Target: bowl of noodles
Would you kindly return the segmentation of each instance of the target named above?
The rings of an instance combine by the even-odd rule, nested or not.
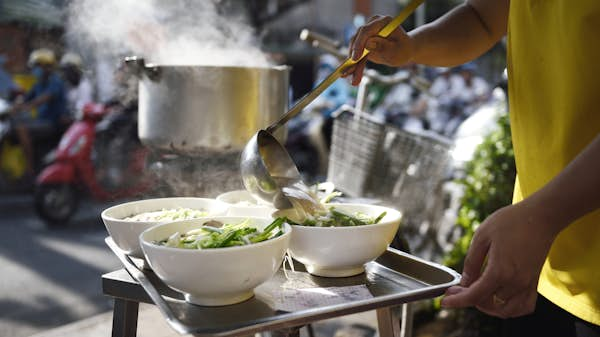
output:
[[[109,234],[119,248],[127,254],[134,257],[143,258],[143,253],[139,244],[139,235],[145,230],[155,225],[176,221],[194,219],[209,216],[225,215],[228,210],[229,205],[214,199],[189,197],[173,197],[167,198],[146,199],[128,202],[107,208],[101,213],[101,217]]]
[[[328,277],[344,277],[356,275],[365,271],[365,264],[375,259],[384,252],[392,241],[399,227],[402,217],[401,212],[392,208],[367,204],[335,203],[325,203],[320,210],[308,213],[293,209],[275,212],[275,216],[286,217],[287,221],[293,228],[289,251],[294,259],[304,264],[308,272],[314,275]]]

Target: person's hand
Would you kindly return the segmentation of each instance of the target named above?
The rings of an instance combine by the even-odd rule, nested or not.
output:
[[[465,260],[461,284],[448,289],[442,301],[442,307],[456,308],[473,306],[490,315],[504,318],[520,316],[533,312],[537,297],[537,285],[542,266],[552,243],[557,234],[551,220],[543,217],[543,209],[539,210],[524,201],[498,210],[482,223],[475,233]]]
[[[377,63],[392,66],[401,66],[411,61],[414,51],[414,46],[412,40],[408,34],[400,27],[394,30],[387,38],[383,38],[377,35],[380,30],[393,19],[388,16],[373,16],[366,25],[360,27],[351,41],[349,49],[350,57],[354,60],[359,59],[362,55],[365,48],[371,52],[358,63],[345,69],[342,76],[346,77],[353,74],[352,84],[355,85],[359,84],[362,77],[367,60]]]

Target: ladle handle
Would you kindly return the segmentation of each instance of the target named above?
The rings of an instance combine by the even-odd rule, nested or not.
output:
[[[309,104],[317,98],[321,93],[338,79],[346,68],[359,62],[368,55],[370,51],[366,47],[359,59],[355,60],[348,58],[329,75],[311,91],[304,96],[289,110],[278,120],[267,128],[266,131],[272,134],[274,132],[280,127],[285,124],[299,113]],[[378,35],[382,37],[387,37],[420,5],[425,1],[423,0],[412,0],[397,16],[379,31]]]

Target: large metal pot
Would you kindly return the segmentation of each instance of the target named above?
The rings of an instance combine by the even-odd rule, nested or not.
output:
[[[286,111],[288,102],[289,68],[284,66],[259,68],[258,67],[200,66],[169,66],[144,64],[144,60],[139,58],[127,58],[126,62],[136,71],[140,79],[139,86],[139,136],[143,144],[153,148],[189,154],[197,153],[206,150],[241,150],[248,141],[257,131],[266,127]]]

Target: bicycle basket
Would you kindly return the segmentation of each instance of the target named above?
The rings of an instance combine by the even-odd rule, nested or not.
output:
[[[334,119],[330,154],[328,168],[328,180],[332,182],[337,189],[352,197],[362,197],[367,192],[372,172],[376,162],[381,156],[379,152],[385,135],[385,124],[374,120],[370,115],[356,114],[348,109],[343,111]]]
[[[425,218],[436,198],[435,194],[446,172],[452,146],[452,142],[448,139],[429,132],[414,132],[387,125],[385,138],[381,146],[380,152],[385,154],[374,168],[368,191],[369,195],[377,196],[397,206],[403,210],[406,216],[417,222]]]
[[[366,197],[379,199],[386,203],[399,208],[409,217],[418,222],[427,215],[433,201],[433,196],[444,176],[450,156],[452,142],[448,139],[429,132],[414,132],[383,123],[366,114],[355,114],[351,109],[345,109],[334,120],[328,175],[328,180],[334,183],[337,189],[353,197]]]

